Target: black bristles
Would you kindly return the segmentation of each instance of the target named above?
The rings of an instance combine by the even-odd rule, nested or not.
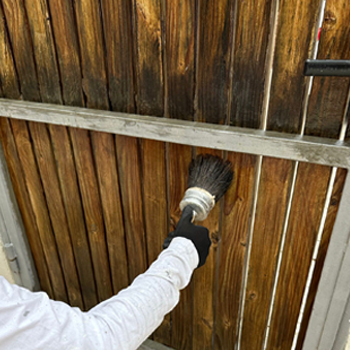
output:
[[[203,155],[198,155],[190,164],[189,168],[188,187],[198,187],[204,189],[214,196],[216,202],[223,196],[228,189],[233,179],[233,175],[232,164],[228,161],[223,161],[220,157],[207,154]]]

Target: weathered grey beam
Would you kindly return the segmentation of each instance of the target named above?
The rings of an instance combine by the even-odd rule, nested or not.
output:
[[[137,115],[113,112],[38,103],[0,99],[0,116],[18,119],[61,125],[117,134],[201,147],[206,147],[223,150],[273,157],[340,167],[350,168],[350,149],[349,144],[335,140],[315,137],[301,136],[283,133],[219,125]]]

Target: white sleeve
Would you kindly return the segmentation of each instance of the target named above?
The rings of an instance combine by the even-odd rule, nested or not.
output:
[[[189,283],[193,271],[198,264],[198,254],[192,242],[184,238],[174,238],[169,247],[160,254],[158,258],[144,274],[138,276],[130,286],[113,297],[99,304],[86,313],[61,302],[50,300],[45,292],[33,293],[23,288],[8,283],[4,278],[0,276],[0,349],[7,350],[30,350],[35,349],[60,350],[65,349],[69,350],[116,349],[135,350],[161,323],[165,315],[175,307],[179,300],[179,291]]]

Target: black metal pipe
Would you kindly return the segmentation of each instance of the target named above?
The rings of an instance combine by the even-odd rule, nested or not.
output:
[[[304,76],[337,76],[350,77],[350,60],[306,60],[304,68]]]

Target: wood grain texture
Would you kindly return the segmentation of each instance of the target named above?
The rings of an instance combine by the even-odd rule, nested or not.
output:
[[[23,172],[21,163],[19,159],[9,120],[5,118],[0,118],[0,138],[4,151],[13,187],[22,217],[24,225],[35,263],[41,287],[51,298],[55,297],[51,282],[47,263],[40,238],[38,228],[33,210],[31,206],[29,195],[25,183],[24,173]]]
[[[18,99],[20,96],[17,73],[16,70],[13,57],[11,45],[9,39],[5,21],[4,14],[0,3],[0,63],[0,92],[2,97],[13,99]]]
[[[273,286],[274,279],[283,227],[289,192],[293,167],[292,161],[264,157],[262,163],[261,174],[255,220],[249,267],[247,286],[245,297],[245,304],[241,342],[241,350],[262,349]]]
[[[134,34],[134,51],[136,60],[136,64],[134,68],[136,73],[137,87],[137,109],[138,113],[147,115],[162,116],[164,111],[163,94],[163,66],[162,62],[161,11],[161,5],[160,0],[133,0]]]
[[[234,174],[234,178],[233,183],[224,198],[224,208],[222,226],[222,232],[219,244],[219,261],[218,284],[218,292],[216,304],[215,329],[215,349],[230,349],[234,346],[236,338],[237,323],[239,308],[243,268],[247,241],[247,234],[249,226],[249,219],[252,202],[254,185],[254,179],[256,160],[256,156],[230,152],[227,159],[233,164]]]
[[[83,92],[86,98],[86,105],[88,108],[101,109],[109,109],[109,105],[107,87],[107,81],[104,48],[104,44],[99,2],[94,0],[86,0],[84,1],[78,1],[74,2],[74,7],[76,18],[77,27],[81,57],[82,79]]]
[[[30,203],[33,210],[45,257],[48,267],[52,286],[54,293],[56,299],[61,301],[68,302],[66,288],[56,244],[44,195],[42,185],[32,147],[26,122],[18,120],[11,120],[11,124],[18,153],[22,166],[26,185],[29,196]]]
[[[196,88],[198,92],[196,95],[198,106],[196,119],[199,121],[205,121],[211,123],[227,124],[228,115],[228,95],[230,64],[230,49],[232,37],[232,20],[231,16],[233,1],[227,0],[221,0],[216,2],[212,2],[200,1],[198,4],[199,8],[198,27],[197,70]]]
[[[326,194],[330,173],[330,168],[322,166],[304,163],[300,163],[295,187],[295,191],[292,204],[288,229],[287,231],[283,256],[279,278],[277,286],[275,302],[271,322],[270,333],[267,346],[267,349],[286,350],[291,348],[292,343],[300,307],[313,252]]]
[[[206,220],[202,222],[196,222],[196,224],[201,225],[208,228],[210,237],[212,243],[208,257],[204,266],[194,272],[192,280],[193,310],[192,350],[197,350],[212,349],[212,343],[214,323],[214,313],[216,282],[216,268],[218,247],[218,243],[220,234],[219,229],[221,218],[220,201],[210,213]],[[196,148],[196,154],[211,154],[223,158],[223,152],[204,148]]]
[[[70,128],[70,135],[74,153],[76,168],[82,200],[85,218],[86,227],[88,235],[95,277],[99,302],[113,296],[108,255],[106,243],[101,201],[98,189],[98,182],[92,154],[90,139],[87,130]]]
[[[312,92],[310,96],[308,113],[306,127],[306,134],[336,138],[339,136],[343,116],[346,105],[350,83],[350,78],[344,77],[314,77]],[[323,22],[317,59],[350,60],[350,28],[348,24],[350,15],[350,3],[345,0],[340,1],[331,0],[326,3],[324,22]]]
[[[313,45],[312,41],[314,33],[318,11],[319,4],[319,0],[307,0],[302,2],[295,0],[288,0],[280,2],[275,52],[273,63],[273,74],[271,84],[270,100],[267,124],[267,129],[271,130],[297,133],[300,128],[300,119],[303,102],[304,90],[306,79],[303,74],[304,61],[309,57],[309,53]]]
[[[50,20],[52,28],[59,72],[59,77],[61,82],[63,103],[72,106],[84,106],[84,101],[82,87],[82,78],[79,51],[79,46],[72,3],[70,0],[47,0],[50,14]]]
[[[108,91],[111,104],[112,110],[123,112],[134,112],[134,93],[133,48],[131,22],[131,2],[126,0],[102,0],[103,27],[106,46],[107,69],[108,75]]]
[[[84,219],[84,215],[78,186],[77,177],[72,149],[67,128],[53,125],[49,125],[49,129],[54,157],[57,168],[58,179],[70,233],[75,260],[75,264],[77,269],[85,308],[87,310],[97,304],[97,295],[89,245],[87,235]]]
[[[3,0],[2,2],[9,35],[13,51],[13,53],[20,82],[20,88],[24,99],[32,101],[40,101],[40,95],[38,82],[36,74],[36,70],[31,42],[30,34],[28,28],[24,6],[22,0]]]
[[[332,193],[330,204],[328,209],[327,216],[322,237],[318,254],[316,259],[316,263],[314,273],[312,279],[301,326],[296,349],[301,350],[306,333],[310,317],[318,286],[320,279],[332,233],[338,210],[347,171],[344,169],[338,169]]]
[[[126,253],[125,237],[123,216],[120,197],[119,180],[117,169],[116,159],[115,144],[112,135],[105,133],[93,133],[92,138],[94,149],[93,149],[100,192],[105,226],[106,238],[108,249],[113,289],[114,294],[127,287],[129,283],[128,276],[128,265]]]
[[[50,20],[50,14],[47,5],[46,0],[24,0],[25,8],[32,40],[32,44],[35,60],[39,85],[41,94],[41,100],[44,102],[61,104],[62,102],[61,92],[58,69],[56,59],[55,47]]]
[[[192,157],[192,149],[188,146],[169,143],[168,168],[169,207],[170,215],[170,231],[174,230],[181,216],[181,212],[179,205],[187,187],[188,171],[188,167]],[[172,319],[171,338],[171,347],[176,349],[187,350],[192,349],[192,310],[191,284],[181,291],[180,302],[173,311],[171,315]]]
[[[123,136],[116,136],[116,148],[121,195],[123,206],[124,219],[127,248],[129,275],[130,282],[138,275],[146,270],[147,264],[145,227],[143,217],[141,186],[141,181],[139,165],[141,161],[139,156],[137,139]]]
[[[270,28],[270,14],[272,6],[272,1],[254,0],[256,1],[238,1],[236,7],[235,37],[232,45],[232,49],[234,53],[232,58],[233,66],[232,87],[231,96],[232,102],[230,124],[236,126],[258,128],[261,114],[264,94],[265,73],[265,63],[266,59],[269,34],[272,28]]]
[[[69,301],[71,305],[84,309],[78,276],[75,263],[69,229],[58,178],[55,162],[46,125],[41,123],[29,123],[30,134],[32,139],[36,162],[37,164],[49,213],[49,219],[51,223],[56,243],[62,269],[66,284]]]
[[[166,57],[167,95],[168,113],[170,118],[193,120],[194,114],[194,98],[195,76],[195,53],[196,31],[196,10],[195,1],[170,0],[166,2],[166,42],[165,53]]]

